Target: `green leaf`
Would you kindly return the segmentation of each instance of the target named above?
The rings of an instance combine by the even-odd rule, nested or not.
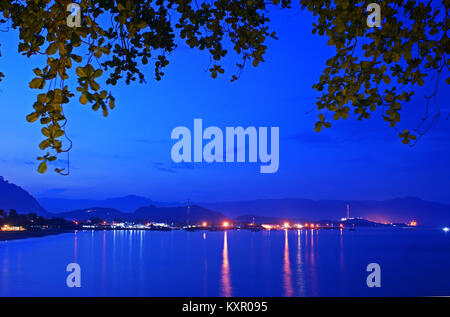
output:
[[[114,109],[115,107],[115,99],[111,97],[109,100],[109,105],[110,109]]]
[[[47,165],[45,159],[44,161],[40,163],[38,168],[38,172],[42,174],[46,172],[47,170]]]
[[[41,71],[39,68],[35,68],[34,70],[33,68],[33,72],[38,76],[41,77],[43,77],[42,69]]]
[[[85,105],[88,101],[88,99],[86,95],[87,94],[82,94],[79,100],[81,104]]]
[[[82,67],[77,67],[76,72],[76,74],[80,77],[87,77],[87,75],[85,71]]]
[[[39,117],[40,115],[38,113],[34,112],[32,113],[28,115],[27,115],[26,119],[28,122],[32,122],[36,121]]]
[[[82,61],[82,57],[74,54],[71,54],[71,57],[75,62],[80,63]]]
[[[434,35],[438,33],[439,31],[439,29],[435,28],[434,28],[430,30],[430,35]]]
[[[52,42],[48,47],[46,51],[46,54],[50,55],[54,55],[57,51],[57,46],[56,42]]]
[[[44,136],[49,137],[50,137],[50,132],[48,128],[44,127],[41,131]]]
[[[90,85],[94,91],[98,91],[100,88],[99,84],[93,80],[92,79],[89,83]]]
[[[46,149],[46,148],[50,147],[50,143],[49,139],[47,139],[43,141],[39,144],[39,148],[42,150]]]
[[[40,89],[44,88],[45,84],[45,79],[41,78],[35,78],[29,83],[29,87],[33,89]]]
[[[97,69],[93,74],[93,78],[97,78],[100,77],[103,73],[104,72],[100,69]]]
[[[318,121],[320,122],[316,122],[314,130],[317,132],[320,132],[322,129],[322,122]]]

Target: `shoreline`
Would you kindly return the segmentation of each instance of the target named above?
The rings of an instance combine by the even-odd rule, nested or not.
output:
[[[0,242],[5,241],[18,240],[32,238],[36,238],[48,236],[74,232],[73,230],[44,230],[40,231],[0,231]]]
[[[38,238],[48,236],[56,235],[66,233],[73,233],[77,231],[127,231],[131,230],[136,231],[160,231],[164,232],[169,231],[201,232],[207,232],[232,231],[236,230],[239,231],[239,229],[232,228],[197,228],[188,230],[184,229],[166,229],[162,230],[158,229],[118,229],[105,228],[101,229],[85,229],[63,230],[52,230],[30,231],[0,231],[0,242],[6,241],[19,240],[31,238]],[[346,228],[341,229],[336,227],[322,227],[324,228],[308,229],[310,228],[297,229],[293,228],[287,229],[267,229],[266,231],[283,231],[288,230],[288,231],[303,230],[336,230],[355,231],[356,228]],[[390,228],[413,229],[417,229],[417,227],[390,227]],[[266,230],[261,229],[255,230],[245,228],[247,229],[240,229],[241,230],[245,230],[253,232],[258,231],[264,231]],[[382,228],[374,226],[374,227],[368,226],[370,227],[362,227],[366,229],[367,228],[384,229],[387,227],[382,227]],[[419,227],[422,229],[436,229],[438,228],[424,227]],[[356,227],[359,229],[361,229],[361,227]]]

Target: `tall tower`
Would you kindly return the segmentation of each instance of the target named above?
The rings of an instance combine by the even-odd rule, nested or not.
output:
[[[190,204],[190,200],[188,198],[187,213],[187,224],[189,227],[190,223],[190,208],[191,208]]]
[[[349,204],[347,204],[347,219],[351,218],[349,216]]]

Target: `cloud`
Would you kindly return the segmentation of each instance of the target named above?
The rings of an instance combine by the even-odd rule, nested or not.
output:
[[[194,163],[184,162],[176,163],[172,162],[168,163],[158,162],[153,162],[151,163],[154,169],[166,172],[175,173],[179,170],[192,170],[198,168],[207,166],[205,162],[205,164]]]
[[[47,189],[40,193],[40,196],[57,196],[70,190],[69,188],[53,188],[51,189]]]
[[[150,144],[160,144],[169,142],[171,140],[165,139],[152,140],[148,139],[135,139],[133,140],[139,143]]]
[[[38,165],[38,161],[25,160],[21,159],[13,158],[11,159],[0,159],[0,163],[11,164],[9,163],[15,164],[23,165],[22,164],[29,166],[36,166]]]
[[[329,147],[334,144],[342,143],[346,140],[323,132],[318,133],[316,132],[298,132],[300,133],[291,134],[280,138],[283,141],[299,142],[308,145],[323,145]]]

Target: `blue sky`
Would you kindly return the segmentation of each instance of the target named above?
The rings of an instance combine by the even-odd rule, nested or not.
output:
[[[36,92],[28,88],[28,83],[33,77],[32,69],[44,64],[40,57],[27,58],[17,54],[17,33],[0,33],[1,52],[0,69],[8,76],[0,84],[0,134],[0,174],[39,197],[102,198],[132,194],[142,195],[160,201],[179,201],[186,200],[207,201],[294,197],[321,199],[385,199],[402,196],[413,196],[450,203],[450,168],[448,164],[450,152],[450,127],[448,119],[450,94],[447,86],[442,85],[439,96],[441,109],[444,113],[437,125],[413,148],[402,145],[394,130],[390,129],[379,115],[361,123],[353,117],[335,122],[332,128],[318,134],[312,130],[318,115],[314,104],[318,93],[310,87],[319,79],[327,58],[332,56],[334,50],[326,45],[326,39],[311,33],[313,19],[310,14],[295,10],[275,12],[272,25],[280,40],[269,40],[265,61],[256,68],[248,66],[237,83],[228,82],[234,68],[227,67],[225,75],[213,80],[208,73],[209,56],[181,45],[171,57],[162,82],[154,82],[152,65],[146,68],[147,84],[119,85],[111,89],[116,98],[116,107],[107,118],[74,100],[65,108],[69,118],[68,134],[75,143],[70,155],[72,167],[70,176],[64,177],[51,172],[42,175],[37,173],[35,158],[41,154],[38,145],[41,139],[39,124],[28,124],[24,117],[31,112]],[[170,137],[172,129],[180,125],[193,128],[193,118],[202,118],[204,126],[217,126],[223,129],[228,126],[280,126],[280,167],[276,174],[259,174],[259,163],[174,164],[170,158],[170,149],[175,142]],[[424,98],[417,98],[405,107],[405,127],[413,127],[419,122],[424,106]],[[422,89],[416,96],[423,96],[426,90]]]

